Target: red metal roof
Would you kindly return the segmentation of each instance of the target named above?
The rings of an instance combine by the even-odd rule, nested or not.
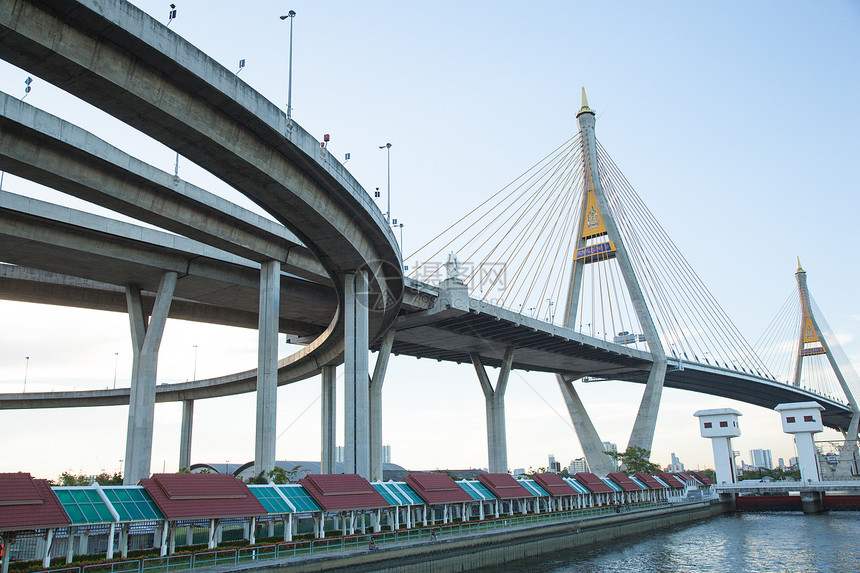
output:
[[[154,474],[150,479],[142,479],[140,483],[144,488],[164,515],[168,520],[223,517],[245,517],[266,515],[267,511],[244,483],[240,479],[228,474],[195,474],[180,473],[176,474]]]
[[[537,473],[532,475],[532,478],[551,495],[554,496],[577,495],[576,491],[562,479],[562,477],[555,473]]]
[[[668,472],[661,472],[655,475],[668,484],[671,488],[676,489],[680,489],[685,487],[685,484],[679,480],[672,474]]]
[[[409,473],[404,480],[426,502],[431,505],[466,502],[472,502],[471,496],[465,491],[447,474],[439,473]]]
[[[642,491],[642,489],[631,480],[626,474],[619,472],[612,472],[606,476],[625,491]]]
[[[310,474],[298,481],[326,512],[336,511],[383,508],[389,507],[389,503],[378,493],[366,479],[356,474]]]
[[[478,480],[486,486],[494,495],[500,499],[512,499],[532,497],[534,496],[510,475],[506,473],[486,473],[478,476]]]
[[[656,479],[651,475],[644,472],[640,472],[633,475],[642,482],[648,487],[652,489],[666,489],[667,486],[663,484]]]
[[[704,485],[712,485],[715,483],[707,475],[701,472],[697,471],[691,471],[690,474],[701,483]]]
[[[612,488],[601,481],[595,474],[586,472],[575,473],[573,477],[575,479],[593,493],[609,493],[614,492]]]
[[[0,473],[0,531],[17,531],[68,526],[70,521],[56,496],[51,489],[46,480],[35,479],[28,473]]]

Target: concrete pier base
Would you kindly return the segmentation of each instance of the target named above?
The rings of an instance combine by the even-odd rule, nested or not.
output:
[[[805,514],[819,513],[824,510],[822,493],[818,492],[802,492],[800,493],[802,509]]]

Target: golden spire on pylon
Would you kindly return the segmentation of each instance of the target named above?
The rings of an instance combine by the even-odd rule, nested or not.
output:
[[[799,255],[797,258],[797,269],[796,274],[802,273],[806,272],[802,269],[801,264],[799,259]]]
[[[581,94],[582,107],[581,108],[576,115],[576,117],[584,113],[589,113],[594,114],[594,111],[588,107],[588,104],[585,89],[586,88],[582,87]]]

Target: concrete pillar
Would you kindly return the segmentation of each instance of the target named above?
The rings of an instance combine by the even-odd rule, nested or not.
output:
[[[164,273],[161,279],[150,319],[147,320],[143,307],[140,289],[134,285],[129,285],[125,288],[131,328],[133,351],[133,367],[131,384],[125,462],[124,485],[136,485],[141,479],[150,477],[150,471],[156,388],[158,353],[178,275],[173,271]]]
[[[487,426],[489,472],[494,473],[508,473],[506,439],[504,396],[511,369],[514,351],[514,347],[507,347],[505,353],[495,389],[491,385],[481,358],[477,353],[471,353],[470,357],[475,369],[485,397]]]
[[[193,417],[193,400],[185,400],[181,403],[183,405],[180,435],[179,470],[187,468],[190,469],[191,463],[191,445]]]
[[[667,366],[665,356],[655,356],[651,353],[654,359],[635,421],[627,447],[638,447],[650,452],[652,448],[657,419]]]
[[[395,336],[395,329],[391,328],[384,335],[370,382],[369,408],[370,412],[370,481],[383,481],[383,465],[384,461],[383,450],[382,423],[382,389]]]
[[[210,524],[208,532],[208,536],[207,547],[212,550],[216,545],[217,533],[217,519],[210,519]],[[171,548],[171,555],[173,552]]]
[[[817,491],[811,491],[807,492],[801,492],[800,496],[802,505],[802,511],[805,513],[818,513],[824,510],[822,493]]]
[[[116,531],[116,523],[111,521],[109,529],[109,533],[107,542],[106,559],[113,559],[114,553],[114,542]]]
[[[50,566],[50,554],[54,533],[54,528],[49,528],[46,533],[45,538],[44,552],[43,556],[42,565],[46,568]]]
[[[589,467],[590,471],[600,476],[604,476],[611,472],[617,471],[614,462],[605,452],[604,447],[596,430],[574,386],[572,381],[557,373],[556,377],[578,439]]]
[[[74,526],[70,526],[68,533],[66,556],[66,564],[72,563],[74,555],[74,544],[75,530]],[[7,552],[8,554],[9,547],[6,547]]]
[[[344,456],[345,473],[354,473],[370,480],[369,391],[368,379],[369,374],[368,359],[369,350],[368,279],[365,271],[345,274],[345,354],[345,407],[345,452]]]
[[[280,261],[268,261],[261,264],[259,308],[258,369],[257,373],[255,457],[254,474],[266,476],[275,466],[275,453],[277,404],[278,348],[278,335],[280,300]]]
[[[322,420],[321,443],[321,474],[335,474],[336,460],[336,371],[334,366],[323,366],[321,370],[321,412]]]

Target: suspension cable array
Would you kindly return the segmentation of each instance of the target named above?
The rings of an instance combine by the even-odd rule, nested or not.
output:
[[[417,261],[409,276],[434,284],[445,278],[443,259],[453,251],[461,263],[461,277],[469,285],[472,296],[550,322],[566,324],[568,319],[563,310],[576,264],[583,265],[582,288],[575,302],[576,320],[570,327],[587,335],[648,350],[618,262],[611,256],[574,256],[582,229],[586,184],[582,137],[576,135],[410,255],[407,260]],[[672,358],[709,365],[772,379],[768,369],[739,332],[598,141],[599,172],[609,206],[632,261],[633,267],[667,355]],[[586,244],[597,245],[591,238]]]

